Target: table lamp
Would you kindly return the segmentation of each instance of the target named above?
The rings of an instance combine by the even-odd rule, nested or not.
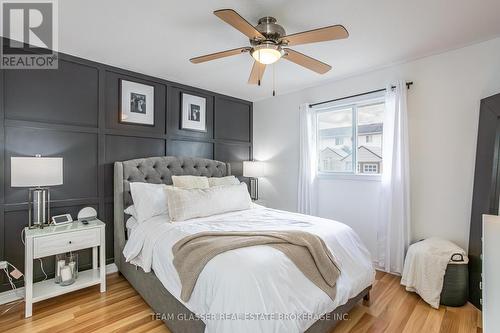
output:
[[[42,228],[49,221],[50,215],[50,192],[48,186],[63,185],[63,157],[41,157],[41,154],[34,157],[11,157],[11,187],[29,187],[29,198],[28,202],[29,208],[29,228]]]
[[[253,161],[243,161],[243,176],[250,178],[250,193],[252,200],[258,200],[258,178],[264,176],[264,166],[263,162]]]

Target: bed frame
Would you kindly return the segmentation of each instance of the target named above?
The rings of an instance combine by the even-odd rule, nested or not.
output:
[[[159,317],[173,333],[191,333],[204,332],[205,324],[200,319],[186,320],[186,318],[195,318],[194,314],[165,289],[163,285],[153,272],[147,273],[133,265],[126,263],[122,253],[126,242],[126,232],[125,221],[128,216],[124,214],[124,209],[133,203],[130,192],[130,182],[139,182],[172,184],[171,175],[191,175],[213,177],[223,177],[231,174],[230,164],[210,159],[169,156],[162,157],[152,157],[121,162],[115,162],[114,169],[114,252],[115,262],[119,271],[133,286]],[[306,332],[311,333],[328,332],[339,322],[339,318],[346,314],[362,299],[369,302],[369,294],[370,286],[331,313],[328,320],[317,320]]]

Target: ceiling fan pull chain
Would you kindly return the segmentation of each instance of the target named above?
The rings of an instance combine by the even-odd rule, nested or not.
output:
[[[276,66],[274,62],[273,67],[273,97],[276,96],[276,85],[275,80],[276,82],[275,72],[275,68]]]
[[[258,86],[261,86],[261,68],[259,65],[258,70]],[[260,51],[258,54],[259,62],[260,64]]]

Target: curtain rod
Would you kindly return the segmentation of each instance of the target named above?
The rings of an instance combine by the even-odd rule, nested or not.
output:
[[[346,99],[357,97],[374,93],[386,91],[386,88],[382,88],[384,89],[380,89],[362,93],[349,96],[335,99],[325,101],[312,104],[309,105],[309,107],[313,107],[315,106],[333,102],[340,101]],[[410,89],[410,86],[414,84],[413,83],[411,80],[410,82],[406,82],[407,89]],[[395,89],[397,87],[395,86],[391,86],[391,89]]]

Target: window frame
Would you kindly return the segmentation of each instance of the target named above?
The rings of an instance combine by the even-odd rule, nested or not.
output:
[[[323,113],[339,111],[343,109],[350,108],[352,109],[352,139],[351,137],[353,151],[352,158],[352,163],[353,167],[351,172],[321,171],[319,166],[320,152],[319,146],[320,139],[319,130],[319,126],[317,126],[316,133],[316,155],[317,161],[316,173],[319,178],[324,178],[348,180],[366,180],[381,181],[381,173],[371,174],[358,173],[357,169],[358,165],[358,107],[364,107],[385,102],[385,92],[377,92],[371,94],[349,98],[326,104],[319,107],[312,107],[312,109],[315,113],[316,123],[319,124],[319,115]]]

